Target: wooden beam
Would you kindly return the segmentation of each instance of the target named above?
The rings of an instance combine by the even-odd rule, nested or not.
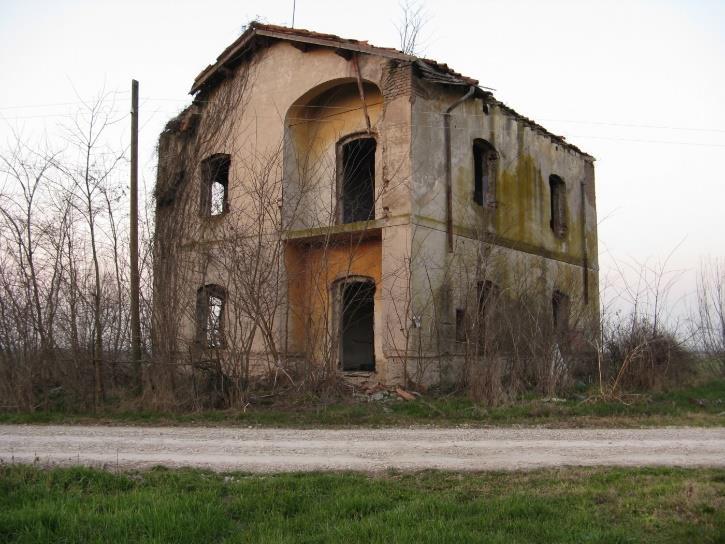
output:
[[[347,49],[337,48],[336,48],[334,52],[336,54],[349,61],[353,56],[353,52]]]
[[[353,65],[355,69],[358,90],[361,101],[365,119],[368,134],[371,134],[371,124],[370,119],[367,108],[365,97],[363,84],[358,59],[357,53],[352,59]]]

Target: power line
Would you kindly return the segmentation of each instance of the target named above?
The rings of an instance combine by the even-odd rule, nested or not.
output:
[[[77,116],[76,113],[69,113],[54,113],[34,115],[21,116],[17,116],[11,117],[0,116],[0,120],[1,119],[8,121],[27,119],[47,118],[60,117],[74,118]],[[109,111],[100,112],[105,115],[120,114],[126,110],[111,110]]]
[[[670,140],[656,140],[638,139],[620,138],[601,136],[576,135],[576,136],[567,137],[567,143],[570,138],[581,138],[598,139],[616,141],[639,143],[665,144],[676,145],[685,145],[707,147],[725,147],[725,144],[706,143],[696,142],[668,141]]]
[[[654,129],[675,130],[713,132],[718,132],[725,133],[725,129],[716,128],[682,127],[658,125],[636,124],[614,123],[598,121],[581,121],[571,120],[549,119],[543,118],[542,121],[549,122],[558,122],[576,124],[581,124],[596,125],[618,127]]]
[[[725,144],[705,142],[695,142],[614,137],[608,136],[580,135],[569,135],[566,140],[568,144],[572,138],[596,139],[634,143],[645,143],[671,145],[681,145],[705,147],[725,147]],[[659,125],[646,125],[602,122],[598,121],[586,121],[543,119],[544,121],[619,127],[710,132],[725,133],[725,129],[688,127],[678,127]],[[343,110],[328,114],[321,118],[313,119],[298,117],[288,117],[287,121],[292,121],[293,125],[318,122],[336,122],[328,118],[360,110],[361,107],[352,108],[346,106],[297,105],[291,107],[298,108]],[[3,121],[10,121],[30,119],[62,117],[73,118],[76,113],[49,113],[33,115],[25,115],[10,117],[0,116]],[[405,123],[387,124],[388,127],[405,125],[413,127],[428,128],[443,128],[443,123]],[[141,131],[159,112],[168,113],[177,112],[176,108],[168,109],[157,107],[141,126]],[[12,109],[66,105],[83,104],[83,102],[69,102],[63,103],[28,106],[9,106],[0,109]],[[176,101],[180,99],[145,97],[143,103],[158,101]],[[109,115],[125,113],[123,109],[112,109],[102,113]],[[276,115],[257,115],[258,118],[280,119]],[[467,127],[450,127],[454,130],[461,131],[471,130]],[[441,115],[439,111],[423,111],[428,114]],[[473,114],[466,117],[478,117],[483,115]],[[125,119],[130,114],[126,114],[117,120]],[[382,104],[378,102],[368,106],[376,106]]]
[[[710,132],[725,133],[725,128],[699,127],[685,127],[666,125],[643,124],[600,121],[580,120],[545,118],[538,119],[544,122],[553,122],[626,128],[638,128],[660,130],[677,130],[699,132]],[[65,102],[44,104],[1,106],[0,110],[40,108],[87,104],[81,100],[73,102]],[[326,109],[351,111],[349,106],[307,105],[302,104],[290,106],[299,109]],[[191,102],[187,99],[159,97],[144,97],[144,103],[151,102]],[[59,114],[46,114],[34,116],[18,116],[13,118],[27,118],[66,115],[58,113]],[[442,111],[434,111],[424,110],[419,113],[434,115],[441,115]],[[487,114],[467,114],[466,117],[487,117]],[[120,91],[113,94],[128,94],[128,91]]]
[[[88,104],[91,100],[87,101],[75,101],[69,102],[49,103],[43,104],[23,105],[1,106],[0,110],[13,109],[25,109],[36,108],[51,107],[71,105],[79,105]],[[116,91],[118,92],[108,93],[113,95],[122,94],[128,94],[129,91]]]

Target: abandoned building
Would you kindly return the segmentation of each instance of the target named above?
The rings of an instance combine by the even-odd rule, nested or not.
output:
[[[527,301],[536,300],[557,339],[596,325],[599,311],[596,214],[593,158],[502,103],[486,88],[440,63],[358,41],[304,30],[253,23],[192,83],[193,104],[168,123],[159,141],[154,311],[154,346],[186,359],[217,357],[231,375],[243,379],[304,364],[360,380],[391,385],[412,381],[429,384],[460,371],[461,361],[480,348],[485,315],[503,299],[527,293]]]

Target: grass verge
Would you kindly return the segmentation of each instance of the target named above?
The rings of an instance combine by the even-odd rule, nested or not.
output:
[[[23,424],[130,424],[153,425],[230,425],[303,428],[336,427],[377,427],[422,425],[445,426],[491,426],[530,425],[554,427],[632,427],[678,425],[699,426],[725,426],[725,380],[719,379],[699,385],[656,394],[629,397],[626,404],[621,402],[585,401],[575,398],[566,399],[562,402],[539,399],[528,399],[495,408],[488,408],[478,405],[463,397],[426,397],[413,401],[390,400],[379,402],[343,401],[332,403],[322,403],[317,399],[309,397],[266,405],[254,405],[244,412],[236,410],[175,413],[140,411],[108,411],[94,415],[57,412],[0,413],[0,423]]]
[[[266,476],[236,473],[220,474],[189,470],[163,470],[116,474],[84,468],[42,470],[31,466],[0,466],[0,541],[10,543],[63,542],[177,542],[351,542],[441,543],[450,542],[525,543],[615,543],[722,542],[725,537],[725,471],[710,469],[565,469],[518,473],[457,474],[440,472],[372,476],[357,474],[286,474]]]

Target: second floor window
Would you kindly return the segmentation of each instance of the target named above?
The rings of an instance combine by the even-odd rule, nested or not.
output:
[[[550,216],[551,214],[550,226],[552,230],[557,237],[564,237],[567,231],[566,194],[566,185],[562,178],[556,175],[549,176],[550,198]]]
[[[228,193],[230,162],[230,156],[226,154],[215,154],[202,161],[201,166],[201,186],[200,211],[202,216],[208,217],[212,217],[221,215],[228,210]]]
[[[341,167],[341,173],[338,182],[340,208],[340,223],[346,223],[375,219],[375,200],[374,196],[375,184],[375,160],[376,142],[374,138],[363,137],[351,140],[340,145],[338,149],[338,163]]]
[[[482,206],[493,201],[493,193],[498,155],[493,146],[485,140],[481,139],[475,139],[473,143],[474,171],[474,187],[473,198],[474,202]]]

